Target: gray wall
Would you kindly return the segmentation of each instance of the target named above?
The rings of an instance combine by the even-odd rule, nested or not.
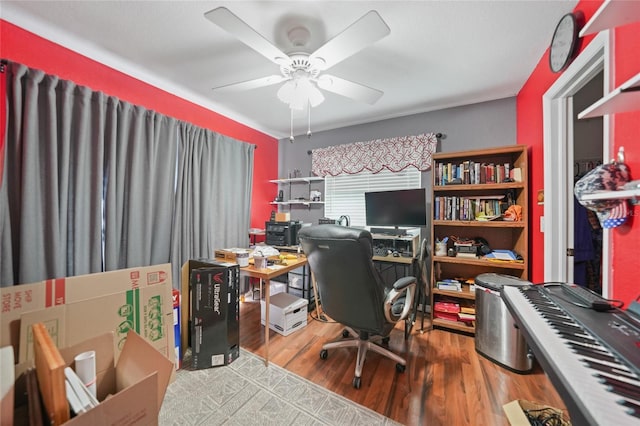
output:
[[[309,176],[311,168],[311,156],[308,152],[313,149],[383,138],[396,137],[431,132],[444,134],[437,147],[437,152],[451,152],[516,144],[516,101],[514,97],[504,99],[391,119],[315,133],[309,138],[305,135],[297,135],[293,144],[286,138],[279,140],[279,177],[287,177],[295,169],[300,170],[302,176]],[[306,223],[318,223],[318,219],[323,217],[323,206],[306,207],[302,206],[280,207],[280,211],[290,211],[292,220],[300,220]],[[308,185],[296,184],[291,187],[292,197],[308,197]],[[432,179],[431,172],[423,172],[422,178],[423,186],[430,193]],[[324,186],[321,182],[312,185],[312,189],[320,190],[324,194]],[[288,188],[282,187],[286,199]]]

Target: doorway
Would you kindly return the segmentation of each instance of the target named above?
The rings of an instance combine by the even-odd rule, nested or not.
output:
[[[568,221],[567,238],[569,252],[568,256],[568,273],[567,280],[590,289],[600,294],[602,293],[601,281],[602,242],[603,230],[595,212],[586,208],[578,203],[572,191],[568,193],[569,203],[574,205],[574,210]],[[604,96],[604,71],[601,70],[572,96],[573,138],[569,142],[573,147],[572,153],[573,177],[573,184],[597,166],[605,162],[602,156],[603,150],[604,121],[602,117],[596,117],[581,119],[577,119],[577,113],[585,109]]]
[[[563,73],[543,96],[544,132],[544,185],[545,193],[544,216],[542,229],[544,233],[544,281],[572,282],[574,278],[574,259],[572,255],[574,247],[574,205],[573,190],[576,159],[584,152],[578,138],[585,122],[575,126],[574,118],[582,110],[580,105],[590,83],[595,85],[600,80],[599,98],[608,91],[609,49],[609,33],[605,31],[597,35],[594,39]],[[601,119],[601,126],[597,136],[600,152],[594,159],[609,158],[609,120],[606,116]],[[607,231],[602,232],[602,252],[600,258],[603,265],[608,265],[608,245],[609,235]],[[608,275],[602,273],[602,294],[606,297],[608,293]]]

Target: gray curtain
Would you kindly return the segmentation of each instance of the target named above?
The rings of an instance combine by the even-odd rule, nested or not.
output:
[[[192,258],[211,258],[216,247],[247,246],[250,211],[254,146],[176,120],[16,63],[7,65],[7,122],[3,176],[0,190],[0,284],[4,286],[136,266],[173,262],[174,286],[179,287],[179,268],[185,260]]]
[[[184,123],[179,123],[178,160],[176,186],[176,196],[172,244],[173,283],[175,288],[180,288],[180,267],[187,259],[213,259],[215,248],[247,247],[249,243],[248,234],[250,219],[254,145],[243,143],[213,132]]]
[[[105,126],[105,147],[106,165],[104,175],[104,251],[105,270],[111,270],[170,262],[171,232],[173,212],[177,137],[175,120],[141,107],[111,99]]]
[[[101,135],[103,123],[99,118],[104,108],[104,95],[14,63],[7,65],[7,126],[6,130],[4,174],[0,191],[1,227],[0,277],[2,286],[39,281],[44,279],[102,271],[101,203],[103,159]]]

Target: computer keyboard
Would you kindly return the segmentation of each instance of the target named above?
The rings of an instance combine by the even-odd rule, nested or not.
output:
[[[563,283],[561,285],[562,290],[573,297],[582,304],[597,311],[606,311],[616,308],[613,304],[606,299],[594,292],[584,287],[575,284]]]

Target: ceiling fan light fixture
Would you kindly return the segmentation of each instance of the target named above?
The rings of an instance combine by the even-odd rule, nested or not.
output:
[[[321,104],[326,99],[314,82],[307,77],[299,77],[285,82],[280,88],[277,93],[278,98],[292,109],[299,110],[303,110],[309,105],[315,107]]]
[[[311,87],[308,98],[311,107],[315,107],[321,104],[325,99],[324,95],[322,93],[317,87],[314,83]]]
[[[289,104],[293,98],[295,89],[295,84],[292,80],[288,80],[278,89],[277,94],[278,98],[283,102]]]

